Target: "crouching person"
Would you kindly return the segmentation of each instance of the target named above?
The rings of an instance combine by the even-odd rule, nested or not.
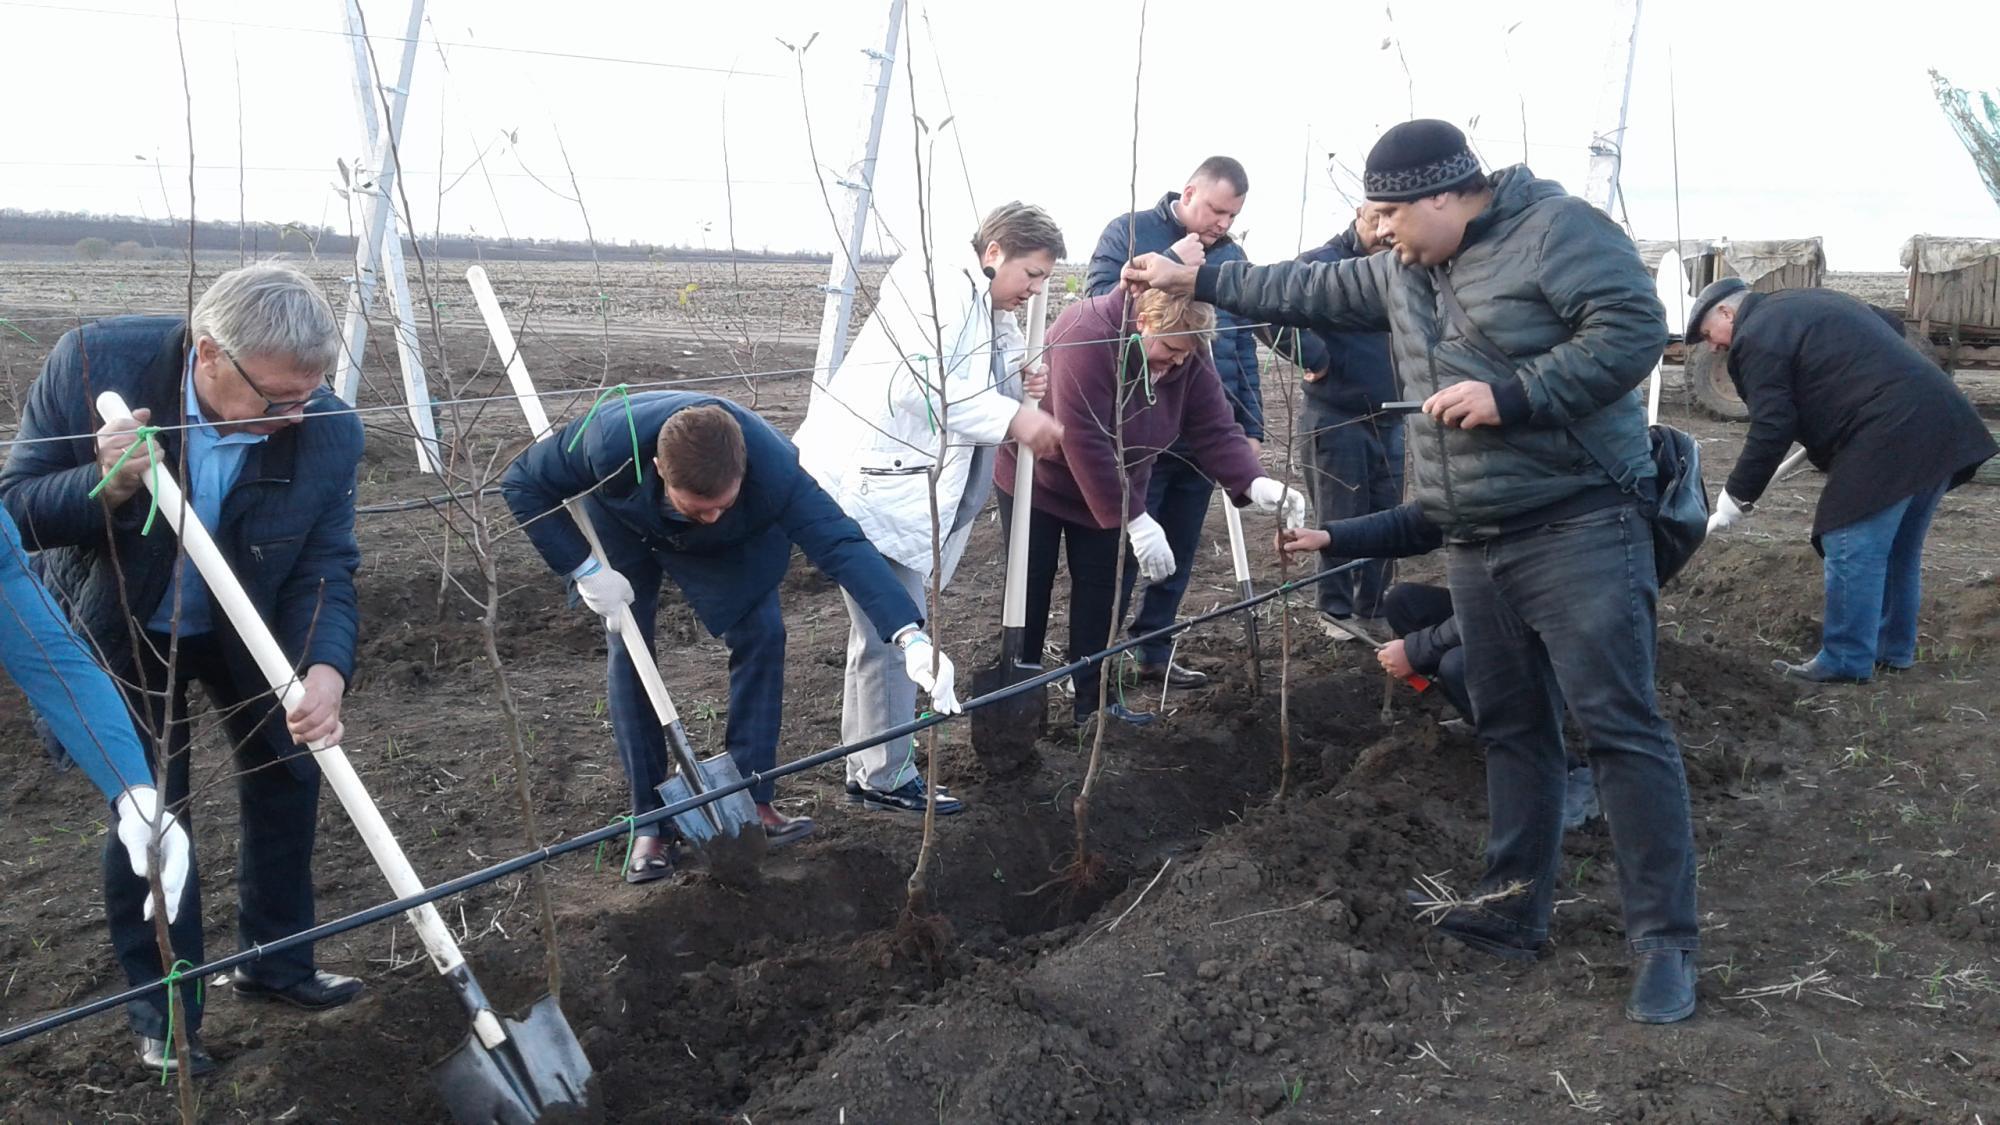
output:
[[[901,650],[907,675],[929,694],[934,710],[956,712],[952,662],[938,654],[936,676],[920,610],[858,527],[801,468],[793,445],[754,412],[725,400],[681,391],[638,395],[572,423],[526,452],[501,482],[508,505],[552,570],[571,579],[581,600],[610,624],[608,694],[617,746],[630,784],[634,816],[664,807],[656,789],[668,776],[664,732],[614,624],[621,609],[629,607],[651,643],[663,579],[672,579],[703,626],[729,648],[730,698],[725,738],[731,757],[745,775],[775,767],[781,718],[786,635],[778,592],[795,544],[860,606],[883,640]],[[796,841],[813,830],[810,818],[784,816],[772,807],[775,785],[767,780],[750,789],[768,840],[775,845]],[[634,841],[627,880],[644,883],[668,875],[672,867],[657,825],[648,825]],[[599,565],[562,502],[588,493],[583,502],[605,551],[605,565]],[[635,467],[635,430],[637,446],[653,451]]]
[[[225,273],[196,303],[191,318],[119,316],[73,330],[59,342],[30,391],[18,437],[0,477],[0,495],[76,627],[98,649],[146,731],[167,809],[188,822],[191,686],[206,687],[232,746],[241,822],[237,874],[241,947],[278,940],[315,925],[311,867],[321,779],[305,743],[341,737],[341,703],[353,670],[356,633],[354,487],[364,439],[359,421],[324,385],[340,349],[337,321],[312,281],[290,267],[266,264]],[[150,506],[141,484],[157,460],[161,470],[179,474],[193,506],[301,678],[304,702],[282,714],[260,670],[168,528],[145,529]],[[131,984],[154,982],[163,974],[148,907],[149,887],[116,837],[105,852],[106,913],[118,959]],[[360,980],[317,970],[310,943],[258,958],[231,975],[236,993],[316,1011],[348,1003],[363,989]],[[173,1068],[164,989],[129,1005],[128,1014],[146,1066]],[[168,928],[176,957],[199,964],[205,960],[198,865],[190,855],[185,899]],[[182,988],[195,1074],[217,1065],[200,1044],[204,989]],[[94,395],[114,390],[134,409],[134,419],[102,424],[94,412]],[[138,424],[157,425],[157,454],[135,431]]]

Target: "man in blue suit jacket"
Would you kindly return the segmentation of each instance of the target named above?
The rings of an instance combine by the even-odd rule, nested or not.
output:
[[[939,653],[933,680],[933,646],[922,631],[923,615],[860,529],[799,465],[797,451],[777,430],[747,408],[717,397],[681,392],[640,394],[577,421],[529,449],[502,478],[510,508],[552,570],[571,578],[587,607],[611,621],[628,604],[651,643],[663,576],[673,580],[704,627],[730,650],[730,701],[725,738],[730,754],[745,774],[775,767],[782,706],[785,630],[777,594],[795,544],[861,606],[886,640],[903,648],[908,673],[944,714],[957,711],[951,662]],[[664,732],[638,679],[635,666],[614,629],[609,640],[609,705],[636,815],[663,807],[656,788],[667,778]],[[810,818],[784,816],[771,807],[775,787],[767,781],[750,789],[769,839],[775,844],[791,842],[812,831]],[[628,878],[635,882],[663,876],[671,869],[655,825],[635,842]],[[583,502],[607,555],[600,565],[562,503],[588,493]]]
[[[312,862],[320,775],[304,744],[341,737],[341,700],[353,676],[358,617],[353,577],[361,559],[354,533],[354,489],[364,441],[361,423],[324,385],[342,343],[330,306],[310,280],[289,266],[262,264],[225,273],[196,303],[191,318],[126,316],[84,325],[59,340],[29,393],[18,435],[0,477],[0,495],[50,587],[125,690],[163,783],[167,809],[185,820],[190,760],[186,697],[197,681],[208,690],[233,749],[240,805],[238,938],[245,949],[313,926]],[[264,676],[165,524],[152,528],[143,480],[156,462],[175,477],[299,676],[305,694],[298,709],[281,715]],[[344,1005],[362,990],[361,981],[319,970],[309,944],[260,958],[234,971],[234,992],[314,1010]],[[114,838],[105,852],[106,913],[117,957],[133,985],[158,980],[163,972],[152,926],[143,919],[149,889]],[[127,1008],[142,1060],[151,1067],[179,1065],[166,1043],[167,997],[159,991]],[[184,907],[168,929],[177,958],[204,961],[198,867],[191,863]],[[194,1075],[216,1066],[199,1042],[203,989],[182,988]],[[101,422],[94,398],[117,391],[135,418]],[[140,440],[140,424],[160,427],[151,441]]]

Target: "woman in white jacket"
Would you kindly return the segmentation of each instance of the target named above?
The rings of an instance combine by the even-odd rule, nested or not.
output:
[[[993,449],[1010,438],[1045,456],[1059,448],[1062,430],[1054,418],[1022,402],[1023,341],[1013,311],[1043,289],[1065,247],[1059,228],[1042,209],[1012,201],[986,216],[968,250],[954,240],[939,240],[930,262],[922,252],[908,251],[894,263],[880,286],[874,310],[837,371],[817,373],[806,418],[794,437],[803,466],[865,532],[913,598],[923,605],[936,566],[941,588],[948,583],[991,488]],[[853,741],[913,718],[916,698],[896,648],[849,598],[850,634],[843,702],[842,740]],[[847,757],[848,794],[866,806],[921,814],[927,797],[909,737]],[[939,815],[961,811],[963,802],[939,792],[936,804]],[[1039,397],[1045,366],[1029,372],[1026,391]],[[934,476],[939,540],[934,554],[931,495]]]

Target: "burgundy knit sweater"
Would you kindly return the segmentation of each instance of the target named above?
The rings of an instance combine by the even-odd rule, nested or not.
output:
[[[1105,530],[1120,524],[1120,490],[1113,422],[1121,351],[1126,352],[1125,457],[1129,478],[1127,515],[1143,514],[1152,465],[1157,458],[1184,436],[1199,470],[1222,486],[1235,504],[1243,505],[1251,482],[1264,473],[1228,403],[1215,367],[1204,350],[1170,370],[1150,372],[1151,400],[1140,383],[1149,374],[1140,348],[1129,342],[1135,329],[1125,315],[1126,296],[1116,292],[1074,303],[1058,317],[1048,334],[1049,390],[1040,406],[1065,426],[1061,452],[1035,461],[1033,508],[1069,522]],[[995,483],[1004,494],[1012,494],[1017,446],[1010,442],[1000,446],[995,466]]]

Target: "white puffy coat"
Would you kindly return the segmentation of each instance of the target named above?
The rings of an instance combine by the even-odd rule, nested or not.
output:
[[[1025,346],[1013,314],[992,310],[985,273],[968,247],[937,262],[935,302],[921,253],[906,253],[892,265],[881,285],[875,308],[835,373],[816,373],[806,418],[794,436],[802,464],[886,557],[928,578],[933,562],[929,472],[938,464],[937,507],[945,535],[965,489],[975,447],[1002,443],[1020,405],[1019,369]]]

